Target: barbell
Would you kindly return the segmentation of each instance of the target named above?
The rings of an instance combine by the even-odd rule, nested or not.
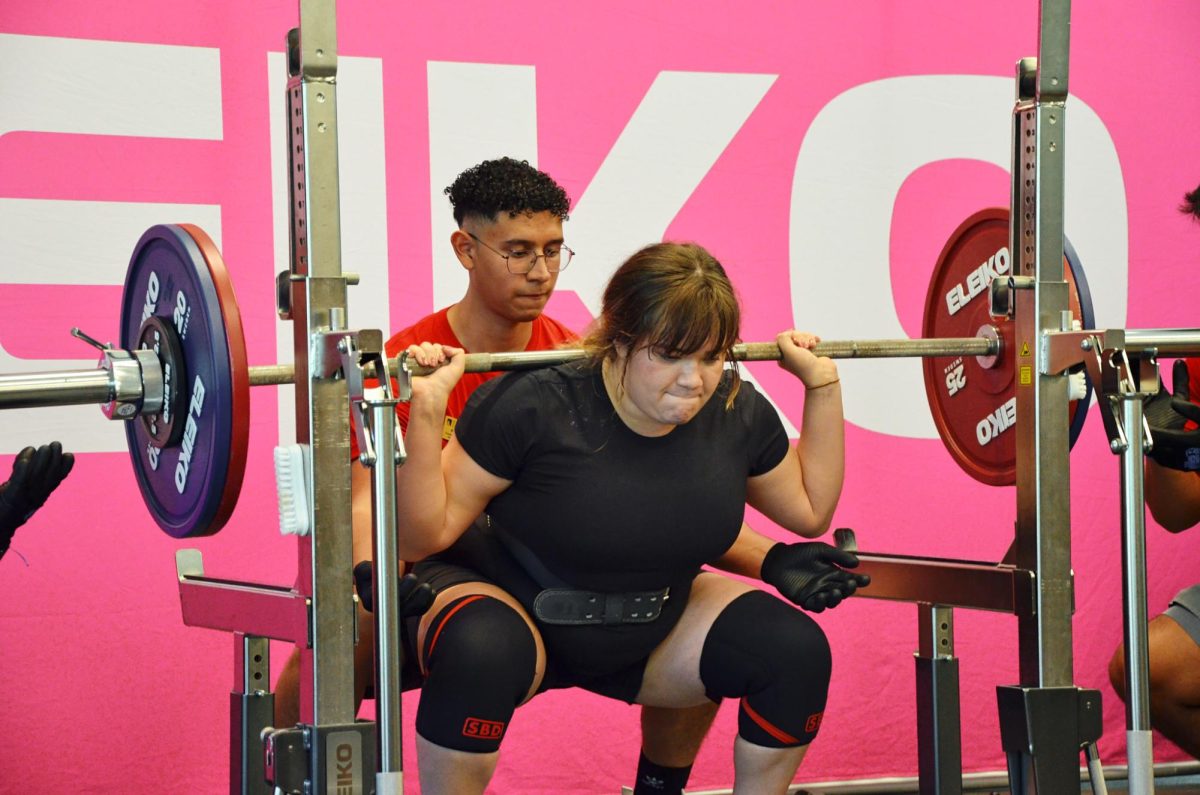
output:
[[[240,313],[227,269],[217,247],[200,227],[182,224],[151,226],[134,247],[122,292],[119,345],[107,347],[74,330],[102,350],[98,369],[0,376],[0,409],[99,403],[107,417],[124,420],[129,451],[142,496],[155,522],[170,536],[182,538],[214,534],[228,521],[240,493],[248,447],[250,386],[295,383],[292,365],[248,366]],[[987,288],[993,278],[1010,275],[1007,210],[997,209],[975,214],[956,230],[940,254],[927,294],[921,339],[821,341],[813,352],[836,359],[922,357],[928,401],[942,440],[958,464],[975,478],[998,486],[1015,481],[1015,440],[1009,430],[1015,417],[1015,379],[1025,377],[1028,342],[1016,344],[1012,317],[990,317]],[[467,372],[511,371],[549,366],[584,357],[582,349],[467,354]],[[1066,261],[1072,312],[1090,329],[1091,304],[1077,260],[1068,245]],[[733,357],[740,361],[779,361],[781,353],[775,342],[737,344]],[[1071,442],[1077,438],[1086,410],[1072,402]]]

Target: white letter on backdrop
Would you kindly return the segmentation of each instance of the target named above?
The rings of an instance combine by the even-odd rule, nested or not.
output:
[[[532,66],[497,65],[430,61],[427,65],[432,265],[434,309],[457,302],[466,291],[467,275],[453,254],[448,240],[456,228],[448,200],[443,191],[463,170],[485,160],[508,156],[537,165],[537,116],[535,70]],[[480,118],[494,120],[489,124],[478,124]],[[573,237],[575,224],[573,216],[571,231]]]
[[[1009,170],[1013,87],[1011,79],[985,76],[934,75],[891,78],[858,86],[834,98],[817,115],[803,141],[795,167],[790,218],[790,263],[793,315],[798,326],[818,330],[825,339],[905,338],[894,306],[889,263],[890,225],[895,197],[908,175],[924,165],[946,159],[975,159]],[[1098,326],[1125,325],[1128,233],[1123,179],[1114,144],[1102,121],[1091,108],[1073,96],[1068,102],[1065,229],[1091,285]],[[914,358],[840,363],[847,419],[861,427],[896,436],[937,438],[927,405],[920,362]]]
[[[649,241],[658,240],[775,80],[775,75],[706,73],[662,71],[656,78],[571,213],[569,242],[586,256],[589,267],[566,270],[557,287],[575,291],[594,315],[598,310],[602,289],[612,271],[626,256]],[[466,288],[466,274],[451,255],[447,242],[454,226],[441,192],[463,168],[504,153],[537,164],[535,74],[533,68],[476,64],[430,63],[428,68],[430,105],[431,187],[436,304],[440,307],[459,299]],[[498,120],[484,129],[461,115],[469,111],[472,120],[481,116]]]
[[[222,137],[219,53],[216,49],[5,34],[0,34],[0,105],[0,136],[15,131],[214,140]],[[187,219],[203,226],[220,244],[220,208],[213,206],[4,198],[0,203],[0,284],[122,285],[134,244],[147,228],[166,219]],[[47,409],[7,410],[0,431],[0,452],[9,453],[56,438],[74,452],[112,452],[126,449],[122,424],[102,421],[96,405]],[[97,358],[78,342],[78,359],[26,360],[7,354],[0,340],[0,373],[93,368]],[[40,333],[65,336],[67,329],[47,328]],[[37,166],[8,163],[1,168],[29,168]],[[37,313],[30,311],[31,322],[36,325]]]

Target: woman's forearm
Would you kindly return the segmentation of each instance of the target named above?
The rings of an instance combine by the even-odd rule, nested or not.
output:
[[[811,506],[815,526],[812,535],[817,535],[825,531],[831,522],[843,487],[845,459],[844,422],[840,381],[824,385],[806,391],[802,431],[796,447],[796,454],[800,457],[802,486]]]
[[[446,520],[446,488],[442,465],[442,431],[447,400],[436,395],[414,395],[410,407],[409,422],[405,436],[406,462],[397,469],[397,524],[402,530],[399,535],[399,550],[404,560],[419,560],[448,546],[451,541],[444,540]]]

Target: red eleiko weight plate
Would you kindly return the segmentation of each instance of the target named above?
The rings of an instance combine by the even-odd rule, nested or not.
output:
[[[933,357],[922,360],[926,390],[931,413],[943,442],[956,462],[973,478],[991,485],[1012,485],[1016,476],[1016,401],[1015,382],[1020,368],[1028,366],[1027,376],[1036,378],[1037,368],[1032,356],[1031,343],[1015,340],[1015,323],[1010,319],[993,319],[989,312],[989,285],[993,278],[1013,275],[1016,265],[1009,250],[1009,210],[994,207],[974,214],[955,230],[941,252],[927,291],[922,332],[924,337],[973,337],[993,326],[1001,341],[1001,352],[989,369],[973,356]],[[1074,270],[1080,266],[1064,256],[1064,270],[1072,315],[1088,327],[1093,316],[1085,287],[1082,301]],[[1082,423],[1072,422],[1072,444]],[[1070,407],[1072,421],[1078,408],[1074,400]]]

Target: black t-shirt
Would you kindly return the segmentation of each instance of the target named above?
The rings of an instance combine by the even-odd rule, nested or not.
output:
[[[658,589],[692,579],[700,566],[721,556],[735,541],[745,512],[746,478],[773,470],[788,452],[788,440],[775,410],[751,384],[743,383],[731,409],[727,410],[728,374],[695,418],[660,437],[644,437],[630,430],[617,415],[607,395],[599,368],[582,361],[560,366],[507,375],[480,386],[471,397],[455,429],[464,450],[487,471],[514,483],[489,503],[488,513],[532,551],[549,571],[576,588],[613,592]]]

